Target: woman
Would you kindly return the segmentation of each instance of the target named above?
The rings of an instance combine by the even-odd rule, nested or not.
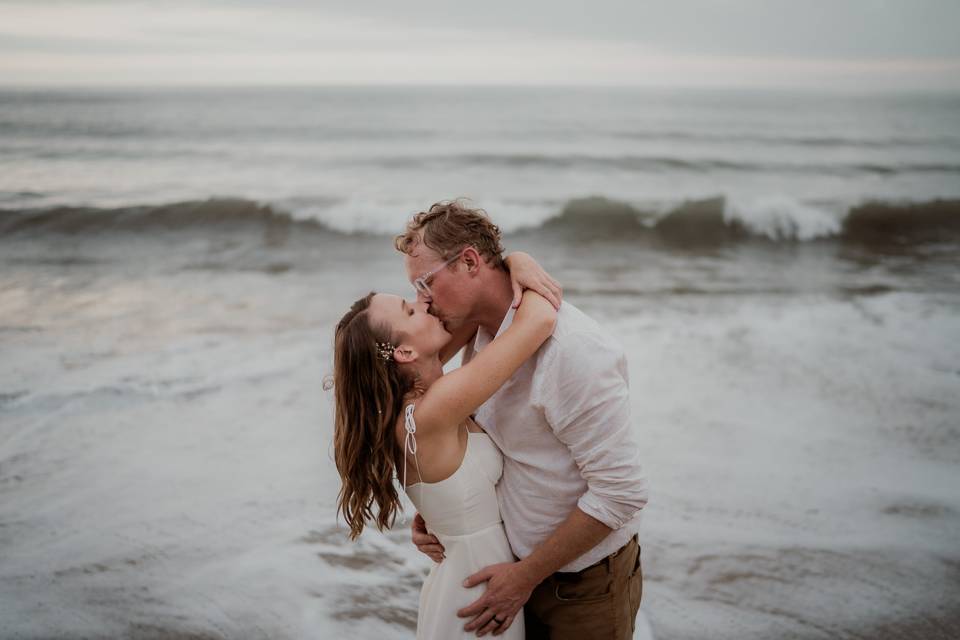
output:
[[[335,458],[343,483],[337,503],[355,539],[368,521],[375,521],[379,529],[390,526],[402,505],[393,479],[399,476],[406,492],[435,536],[440,538],[446,550],[444,561],[434,565],[421,591],[417,637],[423,639],[474,638],[455,613],[481,595],[483,587],[463,588],[463,579],[487,565],[514,560],[499,515],[495,486],[502,471],[501,453],[470,416],[551,336],[556,318],[556,309],[538,294],[526,290],[511,326],[465,365],[444,376],[440,354],[451,337],[438,319],[427,312],[426,303],[410,303],[397,296],[373,293],[356,302],[335,329],[334,382],[336,393]],[[507,638],[524,638],[522,610],[515,620],[500,620]]]

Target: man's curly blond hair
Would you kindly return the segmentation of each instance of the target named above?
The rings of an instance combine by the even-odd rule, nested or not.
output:
[[[427,211],[417,213],[407,225],[404,233],[397,236],[395,240],[395,248],[402,253],[412,255],[421,243],[437,252],[443,260],[448,259],[467,246],[475,248],[488,264],[495,268],[506,269],[503,257],[503,249],[500,230],[490,219],[483,209],[467,207],[462,199],[434,203]]]

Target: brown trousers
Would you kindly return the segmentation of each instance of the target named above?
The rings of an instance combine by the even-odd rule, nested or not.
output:
[[[575,573],[555,573],[537,586],[524,607],[526,634],[526,640],[630,640],[633,636],[635,621],[642,595],[642,573],[638,541],[635,535],[626,545],[598,563]]]

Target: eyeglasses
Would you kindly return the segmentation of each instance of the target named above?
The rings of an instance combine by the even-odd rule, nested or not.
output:
[[[428,282],[434,275],[459,259],[462,253],[462,250],[450,258],[441,265],[417,278],[413,282],[413,286],[417,292],[432,298],[432,294]]]

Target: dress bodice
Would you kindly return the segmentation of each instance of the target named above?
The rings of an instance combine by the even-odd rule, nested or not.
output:
[[[444,536],[461,536],[473,533],[501,522],[496,492],[496,484],[501,476],[503,465],[502,454],[490,438],[484,433],[468,432],[467,444],[461,464],[452,475],[445,479],[434,483],[416,482],[405,487],[407,494],[424,519],[430,532]],[[407,425],[408,439],[414,437],[415,427],[411,408],[407,409]],[[409,445],[407,451],[409,455],[417,456],[415,444],[411,455]]]

